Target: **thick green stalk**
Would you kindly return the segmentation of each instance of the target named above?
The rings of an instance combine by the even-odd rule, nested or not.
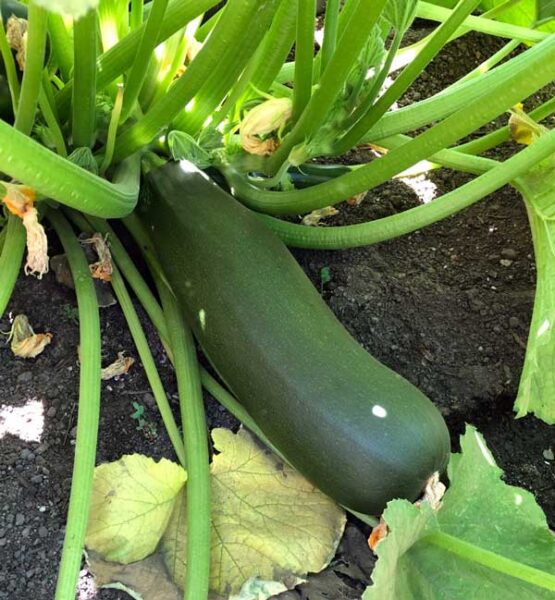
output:
[[[296,17],[295,7],[297,0],[282,0],[269,29],[258,49],[217,113],[213,113],[210,125],[215,128],[236,106],[242,106],[247,99],[256,95],[258,90],[265,92],[269,90],[287,55],[291,48],[295,37]],[[288,92],[293,91],[288,87]]]
[[[295,247],[326,249],[340,249],[368,245],[394,238],[422,228],[454,214],[478,201],[532,168],[539,162],[555,152],[555,129],[535,143],[466,184],[444,195],[430,203],[387,217],[356,225],[320,228],[289,223],[270,217],[260,215],[264,221],[287,245]]]
[[[121,122],[124,123],[131,113],[139,94],[147,73],[149,63],[153,52],[157,44],[157,40],[160,34],[163,18],[168,4],[168,0],[153,0],[152,5],[134,61],[126,81],[121,118]]]
[[[68,32],[63,19],[61,15],[49,11],[48,16],[48,32],[51,43],[51,49],[54,61],[57,65],[64,81],[69,80],[73,70],[73,43],[72,38]]]
[[[464,20],[463,25],[469,29],[491,35],[512,39],[518,39],[525,42],[538,42],[548,37],[550,33],[497,21],[479,16],[469,16]],[[417,16],[421,18],[442,22],[446,20],[450,17],[452,11],[443,7],[420,1],[417,7]]]
[[[422,539],[421,544],[432,544],[459,556],[464,560],[474,562],[492,570],[536,586],[545,590],[555,591],[555,576],[549,573],[493,552],[446,533],[438,531]]]
[[[28,21],[27,44],[25,66],[22,82],[20,96],[14,125],[16,129],[29,136],[33,127],[41,83],[47,32],[47,12],[33,3],[28,6]]]
[[[297,121],[309,102],[312,90],[313,66],[314,44],[314,36],[316,9],[316,0],[299,0],[297,6],[297,15],[295,57],[294,89],[293,98],[293,122]]]
[[[22,263],[26,240],[26,233],[20,218],[10,214],[8,218],[7,224],[2,231],[4,234],[4,240],[0,255],[0,317],[2,317],[11,297],[19,272]]]
[[[363,105],[360,110],[355,111],[354,118],[356,122],[353,126],[333,147],[332,154],[343,154],[356,145],[410,86],[439,52],[466,17],[480,2],[480,0],[461,0],[448,19],[438,27],[426,45],[410,64],[406,67],[374,105],[368,107]]]
[[[20,133],[4,122],[0,120],[0,171],[34,188],[38,193],[58,201],[64,205],[79,209],[86,213],[107,218],[121,217],[132,211],[136,204],[139,190],[140,162],[137,157],[132,157],[119,167],[111,183],[86,171],[52,152],[29,137]]]
[[[365,134],[364,141],[368,142],[413,130],[443,118],[457,110],[466,106],[474,99],[480,95],[485,94],[495,86],[503,87],[507,79],[515,74],[517,70],[523,73],[531,69],[531,65],[544,50],[547,41],[532,48],[477,78],[454,84],[432,97],[397,110],[386,113],[372,129]]]
[[[232,171],[225,173],[231,185],[244,203],[257,211],[275,214],[299,214],[340,202],[351,196],[373,188],[416,163],[447,147],[489,121],[524,97],[528,96],[551,81],[555,75],[555,35],[529,50],[531,60],[526,63],[529,68],[525,70],[514,68],[501,85],[491,88],[484,94],[473,99],[464,107],[400,147],[393,150],[378,160],[334,180],[303,190],[276,192],[259,190],[246,182],[243,177]]]
[[[328,0],[326,4],[324,27],[324,35],[321,52],[320,74],[323,74],[335,51],[337,43],[338,31],[338,26],[340,6],[339,0]]]
[[[10,93],[12,103],[13,115],[17,114],[20,92],[20,87],[15,65],[14,58],[6,37],[3,21],[0,14],[0,52],[3,62]]]
[[[136,29],[98,58],[97,63],[97,91],[100,91],[122,74],[132,65],[144,31],[145,23]],[[163,21],[157,43],[159,44],[184,27],[188,22],[197,17],[216,4],[218,0],[196,0],[192,2],[183,2],[183,0],[170,0]],[[73,83],[71,80],[57,97],[58,109],[62,115],[67,111],[72,95]]]
[[[74,463],[65,537],[55,595],[56,600],[72,600],[75,596],[88,520],[94,472],[100,403],[101,363],[101,345],[99,311],[93,282],[85,256],[68,222],[59,211],[50,210],[47,215],[61,241],[68,259],[76,292],[79,316],[80,339],[79,346],[80,368],[79,399]]]
[[[280,147],[269,159],[265,169],[268,175],[272,175],[278,172],[289,156],[294,147],[315,135],[326,119],[333,103],[342,89],[354,63],[358,58],[374,25],[380,16],[386,0],[375,0],[371,2],[359,2],[353,10],[353,14],[347,23],[338,43],[337,49],[320,81],[319,87],[313,93],[307,106],[291,131],[284,139]]]
[[[96,65],[97,43],[97,14],[95,10],[91,10],[86,14],[74,22],[74,81],[72,107],[72,123],[73,147],[92,147],[95,138],[96,118]]]
[[[174,122],[175,127],[193,136],[197,135],[221,102],[234,86],[245,68],[257,53],[257,49],[269,28],[279,0],[267,0],[262,4],[257,0],[238,0],[234,2],[229,2],[211,37],[206,44],[210,43],[212,37],[220,36],[222,42],[227,36],[228,41],[226,48],[221,50],[222,54],[200,89],[195,95],[192,104],[184,111],[180,111]],[[245,37],[244,31],[248,31],[249,35]],[[234,51],[230,52],[231,47]]]
[[[114,160],[121,160],[151,142],[163,127],[173,120],[194,97],[215,70],[221,71],[223,67],[233,70],[236,64],[236,56],[234,52],[229,52],[229,48],[239,48],[243,42],[245,27],[254,18],[260,7],[258,0],[234,0],[224,8],[224,14],[218,22],[214,31],[185,72],[173,85],[165,96],[152,106],[142,119],[118,137]],[[266,4],[274,0],[267,0]]]
[[[283,63],[286,59],[295,39],[296,19],[295,3],[299,0],[282,0],[269,30],[264,39],[261,55],[251,80],[252,85],[257,89],[266,92],[270,87],[280,70]]]
[[[184,586],[184,600],[206,600],[209,588],[211,538],[210,481],[208,439],[199,369],[194,339],[188,326],[184,322],[173,292],[160,280],[158,287],[166,317],[178,387],[187,461],[187,484],[186,488],[187,502],[187,534],[186,557],[187,567]]]
[[[130,21],[130,29],[134,30],[138,28],[142,25],[143,21],[143,8],[144,4],[143,0],[131,0]]]

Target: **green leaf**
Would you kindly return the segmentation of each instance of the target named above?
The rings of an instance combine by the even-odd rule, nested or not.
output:
[[[376,552],[379,558],[372,576],[374,585],[366,590],[362,600],[435,600],[442,598],[453,600],[491,600],[495,599],[512,600],[553,598],[555,589],[555,538],[550,531],[543,513],[529,492],[506,484],[501,480],[502,472],[496,465],[481,435],[470,425],[461,440],[462,454],[453,456],[449,466],[450,486],[443,499],[443,505],[436,513],[426,501],[417,506],[403,500],[395,500],[389,503],[383,517],[390,531],[386,538],[377,544]]]
[[[87,147],[78,147],[67,157],[69,161],[79,166],[87,171],[97,175],[99,171],[97,162],[93,154],[91,149]]]
[[[398,31],[406,31],[416,16],[417,0],[389,0],[384,9],[383,16],[391,25],[392,27]]]
[[[553,160],[549,159],[512,183],[522,194],[526,205],[533,239],[536,268],[536,291],[523,368],[521,375],[515,406],[518,418],[531,412],[549,424],[555,424],[555,369],[553,368],[555,351],[555,219],[555,180]]]
[[[100,465],[95,468],[91,509],[85,547],[98,553],[103,559],[126,564],[140,560],[153,552],[161,539],[171,515],[179,492],[183,488],[186,478],[186,473],[181,467],[166,459],[162,459],[158,462],[138,454],[124,456],[117,461]]]
[[[548,21],[555,18],[555,0],[536,0],[537,19],[540,22]]]
[[[286,585],[309,572],[317,572],[326,566],[334,554],[345,524],[345,512],[295,471],[262,446],[244,429],[235,434],[226,429],[216,429],[211,432],[218,453],[211,466],[212,484],[212,544],[210,589],[217,594],[237,594],[248,579],[255,577],[265,580],[276,580]],[[176,508],[161,545],[167,567],[178,586],[184,581],[186,528],[185,494],[181,494],[180,503]]]
[[[80,18],[90,10],[98,6],[99,0],[33,0],[36,5],[40,6],[49,11],[58,14],[69,16],[75,19]]]
[[[516,25],[526,27],[531,27],[535,21],[536,17],[536,0],[521,0],[500,13],[497,20]],[[506,2],[506,0],[482,0],[480,7],[484,12],[488,11]]]
[[[193,137],[186,133],[174,130],[168,134],[167,139],[171,154],[174,160],[187,160],[194,164],[197,168],[201,169],[206,168],[212,164],[210,154],[203,149],[196,141]]]

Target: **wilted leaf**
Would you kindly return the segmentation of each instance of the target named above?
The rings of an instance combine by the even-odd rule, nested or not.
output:
[[[212,433],[215,447],[219,450],[212,463],[212,547],[210,588],[213,592],[227,595],[236,594],[250,577],[287,583],[291,578],[304,576],[308,572],[317,572],[326,566],[333,556],[345,524],[345,516],[342,510],[295,471],[259,445],[247,431],[243,430],[236,434],[224,429],[214,429]],[[166,563],[178,585],[184,580],[185,562],[184,554],[186,531],[184,493],[161,543]]]
[[[553,599],[555,589],[555,538],[548,528],[545,517],[531,494],[523,489],[507,485],[501,479],[502,472],[496,465],[480,434],[471,426],[461,439],[462,454],[453,454],[449,466],[450,486],[444,496],[442,506],[436,513],[428,502],[423,502],[418,506],[403,500],[395,500],[389,503],[383,515],[389,530],[388,536],[375,547],[379,558],[372,576],[374,585],[366,590],[362,600],[435,600],[442,598],[453,600],[485,600]],[[545,587],[525,581],[525,572],[531,568]],[[440,546],[441,540],[446,541],[450,549]],[[484,550],[489,564],[483,563]]]
[[[176,501],[178,493],[182,488],[186,479],[186,473],[181,467],[163,458],[158,463],[150,458],[137,454],[124,456],[117,461],[96,466],[95,470],[91,508],[86,540],[87,548],[96,552],[105,560],[115,561],[125,564],[140,560],[153,552],[166,528]]]
[[[265,600],[304,582],[303,579],[296,578],[289,587],[280,582],[272,581],[265,581],[255,577],[248,580],[242,587],[237,595],[230,596],[229,600]]]
[[[26,315],[20,314],[15,317],[13,323],[8,339],[11,340],[11,349],[14,355],[23,358],[34,358],[43,352],[44,348],[52,341],[53,333],[47,333],[35,334],[35,333]]]
[[[87,563],[90,571],[93,576],[97,587],[122,589],[137,599],[144,600],[182,600],[183,596],[170,578],[162,560],[157,553],[140,561],[125,565],[104,561],[95,552],[87,552]]]

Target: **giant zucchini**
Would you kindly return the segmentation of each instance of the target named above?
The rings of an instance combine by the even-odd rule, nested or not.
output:
[[[316,486],[348,508],[369,514],[379,514],[390,499],[397,497],[416,499],[430,475],[445,468],[450,446],[447,428],[435,406],[413,385],[374,359],[354,340],[330,310],[285,246],[259,219],[189,163],[170,163],[147,174],[151,195],[140,208],[141,219],[147,225],[169,281],[189,323],[212,365],[277,449]]]

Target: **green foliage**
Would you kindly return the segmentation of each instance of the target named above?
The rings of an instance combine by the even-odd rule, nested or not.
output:
[[[390,530],[387,537],[378,543],[376,551],[379,558],[372,576],[374,584],[364,593],[363,600],[436,600],[441,597],[455,600],[500,598],[499,591],[503,590],[503,599],[518,600],[522,598],[551,599],[555,590],[555,539],[548,527],[545,516],[530,492],[503,483],[501,470],[497,466],[481,435],[473,427],[469,427],[461,440],[461,453],[452,455],[448,471],[450,484],[438,510],[425,501],[416,506],[400,499],[390,502],[382,517]]]

